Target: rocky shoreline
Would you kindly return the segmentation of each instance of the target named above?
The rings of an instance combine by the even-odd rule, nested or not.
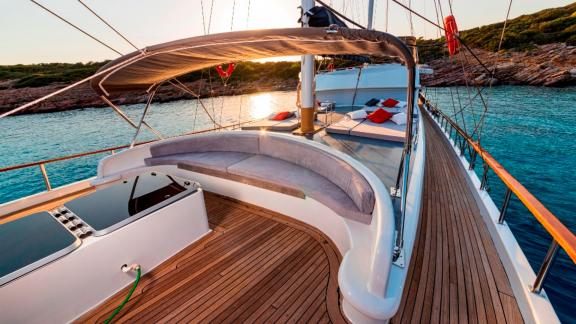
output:
[[[457,55],[452,58],[444,58],[431,61],[427,64],[434,70],[434,75],[422,75],[421,80],[423,85],[430,86],[449,86],[466,85],[466,81],[475,85],[488,85],[490,81],[490,73],[486,72],[486,68],[490,71],[495,70],[492,85],[523,85],[556,87],[576,85],[576,46],[568,46],[562,43],[556,43],[539,46],[529,51],[495,53],[477,49],[472,50],[484,64],[485,68],[468,52],[464,55]],[[463,64],[465,68],[463,74]]]
[[[204,80],[186,83],[188,87],[199,93],[202,97],[236,95],[261,92],[295,90],[297,85],[297,80],[261,80],[257,82],[245,82],[241,84],[230,84],[225,86],[219,82],[213,82],[212,87]],[[90,88],[90,84],[86,83],[47,100],[32,107],[23,112],[25,114],[51,112],[92,107],[108,107],[99,96]],[[5,112],[53,92],[66,86],[66,84],[55,84],[49,86],[33,88],[5,89],[0,91],[0,113]],[[164,102],[187,99],[195,99],[192,96],[172,86],[167,85],[159,88],[154,98],[154,102]],[[143,103],[147,101],[147,95],[141,91],[124,93],[121,97],[112,98],[114,103],[118,105],[125,105]]]
[[[493,85],[525,85],[554,87],[576,85],[576,47],[557,43],[539,46],[531,51],[496,53],[480,50],[473,50],[490,72],[496,67]],[[469,54],[464,56],[457,55],[453,58],[444,58],[431,61],[427,64],[434,70],[434,75],[422,75],[421,80],[422,85],[432,87],[465,85],[467,81],[475,85],[489,85],[491,75]],[[189,87],[200,93],[202,97],[228,95],[235,95],[271,91],[296,90],[297,79],[281,80],[277,78],[224,86],[221,82],[214,82],[212,87],[204,80],[187,83]],[[78,87],[47,100],[25,111],[24,113],[41,113],[91,107],[103,107],[107,106],[86,83]],[[0,85],[0,113],[8,111],[66,86],[64,83],[34,88],[10,88],[10,81],[2,81]],[[163,102],[193,98],[191,96],[171,86],[162,86],[155,95],[155,101]],[[141,92],[128,92],[113,100],[118,105],[142,103],[148,98]],[[465,62],[464,74],[461,60]]]

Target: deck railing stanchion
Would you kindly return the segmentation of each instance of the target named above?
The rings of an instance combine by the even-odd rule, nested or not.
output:
[[[39,168],[40,168],[47,191],[49,191],[52,189],[48,175],[46,171],[45,166],[44,164],[39,164]]]
[[[489,168],[487,164],[484,161],[483,166],[483,171],[481,183],[480,188],[481,190],[485,190],[486,188],[487,183],[488,179],[488,172]]]
[[[508,206],[511,197],[512,191],[512,190],[508,188],[506,192],[506,193],[500,213],[498,221],[498,224],[503,224],[504,222],[505,216]]]
[[[474,149],[471,154],[470,162],[469,166],[469,170],[474,170],[475,168],[476,161],[477,157],[477,153]]]
[[[531,290],[533,293],[540,294],[550,269],[557,255],[559,248],[557,241],[553,239],[542,264],[540,268],[533,286]]]

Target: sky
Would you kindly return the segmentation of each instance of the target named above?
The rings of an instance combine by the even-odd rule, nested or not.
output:
[[[299,0],[82,0],[138,47],[142,47],[198,35],[236,30],[291,27],[297,26]],[[77,62],[100,61],[119,57],[115,53],[44,11],[29,0],[0,0],[0,65],[58,62]],[[89,12],[76,0],[36,0],[42,4],[97,37],[125,55],[134,49]],[[509,0],[451,0],[453,12],[460,30],[476,27],[505,20]],[[408,13],[390,0],[375,0],[374,26],[378,30],[387,31],[396,35],[411,35]],[[512,3],[511,18],[545,9],[570,4],[573,0],[517,0]],[[324,0],[336,9],[364,25],[367,19],[367,0]],[[438,35],[437,29],[413,15],[414,35],[435,39]],[[411,0],[413,9],[435,21],[436,15],[433,0]],[[448,0],[439,0],[445,16],[449,11]],[[210,20],[210,8],[213,4],[212,16]]]

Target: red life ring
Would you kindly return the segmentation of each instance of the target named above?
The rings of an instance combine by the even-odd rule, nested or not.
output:
[[[455,55],[459,51],[460,45],[458,38],[459,34],[455,18],[455,17],[451,15],[444,18],[444,25],[448,50],[451,56]]]
[[[216,67],[216,70],[220,77],[225,78],[229,78],[233,72],[235,68],[235,63],[229,63],[225,72],[221,64]]]

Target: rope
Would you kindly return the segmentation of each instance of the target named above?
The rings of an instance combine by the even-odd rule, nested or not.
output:
[[[38,6],[51,14],[84,34],[104,46],[118,54],[122,56],[123,54],[115,49],[109,45],[100,40],[67,20],[49,9],[41,4],[34,0],[30,0],[30,1]]]
[[[135,45],[122,34],[116,29],[112,26],[104,19],[94,11],[87,5],[81,0],[78,0],[79,4],[80,3],[89,11],[105,24],[119,36],[125,40],[128,43],[135,49],[138,51],[143,52]]]

